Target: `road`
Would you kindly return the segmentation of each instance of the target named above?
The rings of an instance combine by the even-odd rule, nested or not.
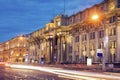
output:
[[[72,79],[67,79],[59,77],[57,75],[44,72],[40,71],[33,70],[19,69],[6,68],[0,67],[0,80],[70,80]]]
[[[34,66],[20,65],[10,65],[11,68],[0,69],[0,80],[120,80],[120,77],[118,76],[109,75],[96,73],[79,71],[69,70],[63,69],[63,68],[47,67]]]

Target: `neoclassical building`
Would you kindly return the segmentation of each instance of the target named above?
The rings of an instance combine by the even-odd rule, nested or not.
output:
[[[30,55],[29,60],[30,62],[34,62],[38,63],[42,62],[49,63],[64,63],[68,62],[73,63],[77,63],[81,62],[86,63],[87,58],[91,58],[93,63],[100,62],[101,62],[103,58],[105,58],[105,62],[108,63],[120,63],[120,0],[104,0],[104,1],[91,7],[70,16],[62,15],[60,15],[56,16],[51,22],[45,25],[45,27],[38,30],[29,34],[29,41],[28,39],[29,50],[28,50]]]
[[[64,59],[66,62],[66,56],[67,58],[66,51],[69,49],[66,49],[67,44],[66,41],[68,32],[69,34],[68,29],[66,25],[67,25],[67,16],[61,15],[58,16],[57,15],[54,19],[54,20],[47,24],[46,25],[45,27],[38,30],[29,34],[29,41],[28,39],[29,46],[29,50],[30,56],[29,58],[30,62],[39,62],[44,61],[46,63],[50,63],[63,62]]]
[[[0,44],[0,62],[25,62],[23,61],[27,60],[27,55],[28,57],[27,53],[28,55],[27,44],[27,37],[24,35],[20,35],[22,36],[18,36],[11,39],[7,41]]]

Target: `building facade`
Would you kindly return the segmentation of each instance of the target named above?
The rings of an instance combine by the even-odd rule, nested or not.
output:
[[[26,60],[27,61],[28,52],[27,47],[27,37],[23,35],[22,36],[18,36],[7,41],[0,44],[0,61],[3,62],[24,62]]]
[[[69,24],[72,28],[71,32],[73,39],[72,49],[73,51],[71,55],[73,55],[72,57],[72,61],[79,62],[82,60],[82,62],[86,62],[87,60],[87,58],[92,58],[92,61],[95,62],[100,62],[103,57],[105,57],[106,64],[107,63],[119,63],[120,61],[120,56],[119,49],[120,51],[119,45],[120,47],[119,37],[120,31],[119,33],[120,21],[120,1],[118,0],[106,0],[101,3],[96,5],[95,5],[90,8],[86,9],[83,11],[73,15],[69,17]],[[96,14],[98,18],[96,19],[92,19],[92,17],[96,17]],[[100,57],[99,53],[103,53],[102,54]],[[71,59],[71,56],[69,56],[70,58],[68,59]]]
[[[104,56],[106,63],[119,63],[120,61],[120,0],[104,0],[104,1],[91,7],[72,15],[68,17],[68,16],[63,15],[59,15],[54,18],[52,22],[48,23],[45,27],[29,34],[29,50],[30,56],[29,60],[30,62],[43,63],[43,62],[46,63],[78,63],[83,62],[81,63],[86,63],[87,58],[91,58],[93,62],[94,63],[103,61],[102,60]]]
[[[30,62],[34,62],[38,63],[39,61],[39,63],[43,62],[48,63],[57,63],[61,62],[67,58],[62,59],[63,57],[62,53],[66,54],[66,50],[65,48],[66,42],[65,44],[66,36],[65,38],[66,34],[66,31],[62,31],[65,27],[67,24],[67,16],[61,15],[58,16],[56,16],[53,21],[47,24],[46,25],[45,27],[29,34],[29,41],[28,39],[29,45],[29,50],[30,56],[29,60]],[[67,31],[67,28],[66,29]]]

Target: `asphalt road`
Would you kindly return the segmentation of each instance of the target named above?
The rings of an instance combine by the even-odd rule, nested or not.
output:
[[[97,73],[87,72],[79,71],[71,70],[67,70],[62,68],[48,67],[35,66],[19,65],[11,65],[10,64],[11,68],[3,67],[5,66],[0,66],[0,80],[120,80],[120,77],[119,76],[109,75],[104,74],[100,73],[101,74]]]
[[[72,80],[70,79],[62,78],[57,76],[57,75],[45,72],[33,70],[18,69],[7,68],[3,67],[0,67],[0,80]]]

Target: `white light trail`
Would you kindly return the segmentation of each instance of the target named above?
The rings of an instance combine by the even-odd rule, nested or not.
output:
[[[12,68],[20,68],[27,69],[38,70],[51,73],[56,74],[60,77],[64,77],[68,78],[69,77],[71,79],[75,79],[76,80],[80,79],[91,80],[102,80],[99,78],[105,79],[103,78],[111,79],[115,79],[120,80],[120,77],[118,76],[109,75],[96,73],[88,72],[84,72],[69,70],[64,70],[61,68],[47,67],[42,67],[34,66],[20,65],[8,65]]]

